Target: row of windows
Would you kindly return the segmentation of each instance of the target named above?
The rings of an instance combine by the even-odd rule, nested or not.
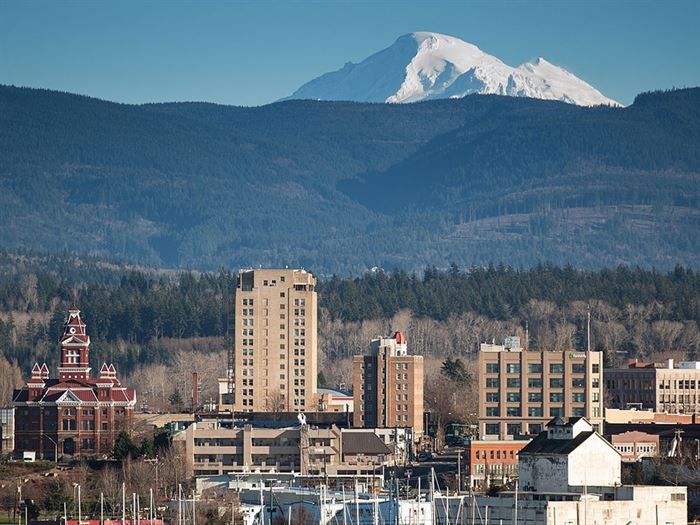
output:
[[[521,396],[520,392],[508,392],[506,395],[506,402],[521,402]],[[528,402],[542,402],[543,397],[541,392],[528,392]],[[549,395],[550,402],[564,402],[564,394],[560,392],[551,392]],[[500,402],[500,396],[499,392],[486,392],[486,402]],[[571,394],[572,403],[580,403],[585,401],[585,393],[575,392]],[[593,400],[598,402],[599,395],[597,392],[593,394]]]
[[[508,423],[506,426],[506,433],[509,435],[518,435],[522,433],[522,425],[519,423]],[[500,435],[500,424],[496,423],[486,423],[485,426],[485,434],[490,435]],[[535,434],[539,434],[542,430],[542,424],[529,424],[529,429],[530,433]]]
[[[522,414],[521,407],[507,407],[505,415],[509,417],[521,417]],[[544,416],[542,407],[528,407],[528,417],[542,417]],[[486,407],[486,417],[499,417],[502,415],[499,407]],[[564,411],[563,407],[551,407],[549,410],[549,417],[564,417]],[[572,407],[571,411],[571,415],[575,417],[585,417],[585,407]],[[600,413],[598,408],[593,408],[593,417],[599,417]]]
[[[488,464],[488,472],[490,476],[509,475],[514,476],[518,474],[518,463],[508,464],[494,463],[496,464]],[[486,469],[484,464],[474,464],[474,474],[485,474]]]
[[[492,450],[494,449],[488,451],[489,459],[508,459],[515,460],[515,450],[506,451],[508,450]],[[476,449],[475,454],[475,459],[487,459],[487,451],[485,450],[480,451]]]
[[[506,378],[506,386],[509,388],[521,388],[521,381],[519,377]],[[550,378],[549,384],[550,388],[565,388],[564,378]],[[541,378],[528,378],[528,388],[542,388],[543,383]],[[500,388],[500,382],[499,378],[486,378],[486,388]],[[585,378],[572,378],[571,385],[574,388],[585,388]],[[591,382],[591,386],[595,389],[599,388],[599,380],[594,378]]]
[[[550,374],[564,374],[564,363],[550,363],[549,368]],[[519,374],[521,371],[521,367],[520,363],[506,363],[506,372],[510,374]],[[528,363],[528,374],[541,374],[543,369],[541,363]],[[586,367],[585,363],[573,363],[571,367],[572,374],[582,374],[586,373]],[[486,363],[486,373],[499,373],[500,369],[500,363]],[[596,374],[599,373],[599,364],[592,364],[592,373]]]
[[[645,453],[656,453],[656,444],[644,444],[636,445],[636,453],[634,444],[613,444],[614,448],[616,448],[619,452],[631,454],[634,453],[640,454]]]

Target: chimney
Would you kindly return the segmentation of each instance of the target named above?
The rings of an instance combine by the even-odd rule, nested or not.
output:
[[[672,358],[668,358],[667,361],[667,368],[669,369],[673,369],[674,367],[674,359]]]

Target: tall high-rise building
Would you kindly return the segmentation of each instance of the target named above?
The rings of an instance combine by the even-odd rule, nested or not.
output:
[[[369,354],[353,357],[354,426],[375,428],[412,427],[415,439],[423,434],[423,356],[408,355],[406,337],[400,332],[396,332],[393,337],[381,337],[371,341]]]
[[[593,351],[529,351],[520,347],[519,337],[509,337],[504,345],[482,344],[479,353],[479,430],[482,439],[511,439],[519,435],[536,435],[544,429],[546,423],[555,417],[586,417],[597,431],[602,431],[603,413],[603,382],[602,353]]]
[[[239,271],[235,296],[233,300],[233,317],[230,321],[230,334],[233,342],[226,387],[231,395],[223,397],[222,407],[244,412],[271,411],[317,411],[317,305],[316,280],[313,275],[301,269],[251,269]]]

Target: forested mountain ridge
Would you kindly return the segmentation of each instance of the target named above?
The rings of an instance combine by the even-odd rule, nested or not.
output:
[[[405,105],[291,101],[251,108],[195,103],[124,105],[59,92],[0,86],[0,247],[63,251],[119,258],[160,266],[207,269],[286,264],[316,268],[318,274],[359,273],[371,267],[419,269],[432,264],[445,268],[452,260],[464,266],[492,261],[528,266],[541,260],[592,268],[623,263],[670,268],[678,263],[696,267],[700,256],[700,117],[700,88],[640,95],[630,108],[581,108],[557,102],[482,95]]]

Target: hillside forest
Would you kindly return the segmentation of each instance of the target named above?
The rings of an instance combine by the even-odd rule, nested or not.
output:
[[[453,261],[463,268],[499,261],[528,268],[543,260],[593,270],[625,264],[672,270],[678,263],[697,269],[700,247],[700,88],[639,94],[630,107],[580,107],[561,102],[489,95],[407,104],[377,104],[296,100],[249,108],[200,103],[120,104],[67,93],[0,85],[0,248],[13,251],[26,249],[124,259],[151,266],[213,271],[223,267],[313,267],[319,275],[359,275],[375,267],[420,272],[433,265],[446,269]]]

